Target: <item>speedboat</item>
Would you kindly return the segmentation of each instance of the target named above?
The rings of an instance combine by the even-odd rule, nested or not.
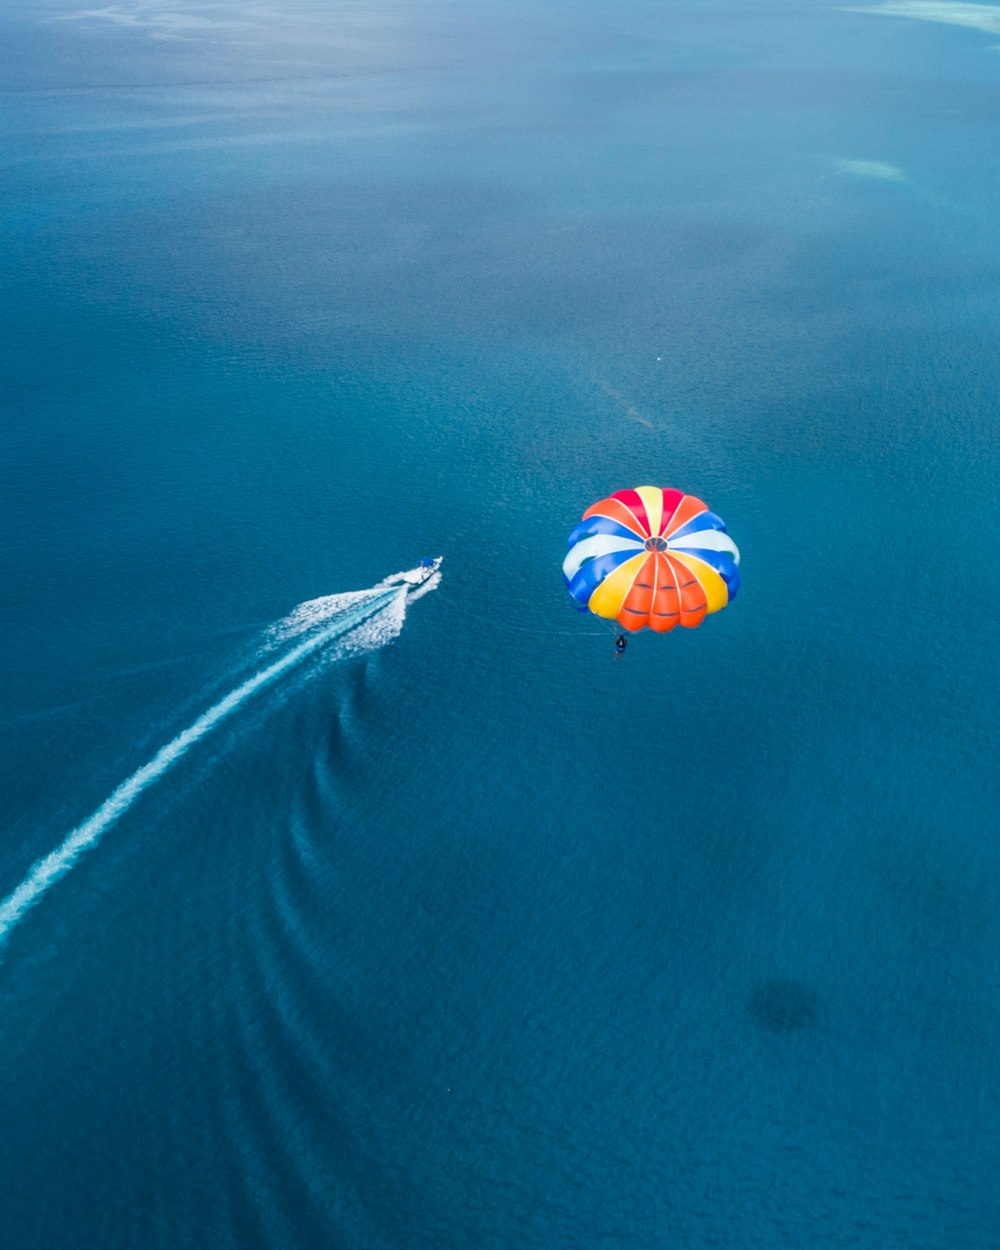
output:
[[[403,575],[403,580],[413,587],[421,586],[430,579],[433,575],[439,571],[444,557],[439,556],[433,558],[427,557],[421,560],[418,566],[413,570]]]

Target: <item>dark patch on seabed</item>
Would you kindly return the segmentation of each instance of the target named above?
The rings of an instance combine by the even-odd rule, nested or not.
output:
[[[752,1019],[761,1026],[777,1033],[797,1031],[814,1024],[817,1018],[817,998],[815,992],[809,987],[793,980],[771,980],[759,984],[747,999],[747,1009]]]

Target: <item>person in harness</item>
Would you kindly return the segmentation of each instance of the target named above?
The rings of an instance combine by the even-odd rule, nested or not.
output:
[[[627,645],[627,639],[623,633],[619,633],[615,640],[615,650],[616,658],[620,658],[624,655]]]

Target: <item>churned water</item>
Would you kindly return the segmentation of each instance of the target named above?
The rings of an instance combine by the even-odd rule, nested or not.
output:
[[[0,771],[0,1242],[13,1250],[676,1248],[983,1250],[1000,1245],[1000,849],[997,837],[997,379],[1000,373],[999,9],[943,3],[842,7],[788,2],[255,4],[135,2],[88,10],[10,2],[0,17],[0,219],[4,244]],[[725,518],[744,556],[740,598],[696,631],[636,638],[619,664],[606,629],[569,609],[559,573],[567,535],[591,500],[647,481],[697,493]],[[386,589],[385,578],[442,553],[433,594]]]

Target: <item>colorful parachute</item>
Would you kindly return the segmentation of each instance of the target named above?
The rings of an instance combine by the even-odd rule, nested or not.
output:
[[[569,538],[569,550],[562,567],[574,607],[616,621],[631,632],[647,627],[656,632],[667,632],[679,624],[692,629],[708,615],[726,606],[739,590],[739,552],[720,519],[701,500],[677,490],[644,486],[618,491],[588,508]]]

